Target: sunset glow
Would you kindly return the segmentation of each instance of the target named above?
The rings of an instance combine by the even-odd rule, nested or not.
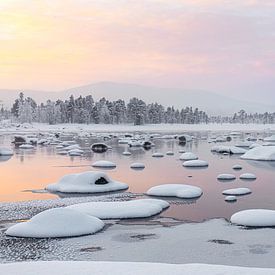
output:
[[[139,1],[123,0],[114,1],[86,0],[49,1],[19,0],[6,0],[0,2],[0,76],[1,88],[16,88],[58,90],[103,80],[166,86],[203,88],[227,93],[232,89],[258,89],[263,86],[274,87],[275,59],[274,49],[275,45],[274,27],[275,23],[275,1],[246,0],[242,1],[210,0],[143,0]]]

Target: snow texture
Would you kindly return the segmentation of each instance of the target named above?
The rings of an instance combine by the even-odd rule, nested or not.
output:
[[[184,153],[180,156],[180,160],[186,160],[184,161],[193,160],[197,160],[198,158],[198,156],[191,152],[186,152]]]
[[[160,196],[175,197],[187,199],[196,198],[201,196],[203,192],[202,193],[202,189],[196,186],[181,184],[164,184],[162,185],[154,186],[147,191],[146,194],[152,196]]]
[[[184,167],[207,167],[209,165],[208,162],[207,162],[203,160],[188,160],[190,161],[185,161],[183,164]]]
[[[275,146],[258,146],[248,151],[243,155],[240,157],[243,159],[255,160],[264,161],[274,161],[275,159]]]
[[[217,179],[220,180],[235,180],[236,178],[236,176],[232,174],[221,174],[217,176]]]
[[[64,176],[56,183],[48,185],[46,189],[51,192],[75,193],[96,193],[116,191],[128,189],[128,185],[126,184],[111,180],[104,172],[89,171],[81,173],[73,174],[69,174]]]
[[[169,203],[165,201],[156,199],[139,199],[141,200],[136,200],[117,202],[93,202],[77,204],[69,206],[67,208],[76,210],[82,213],[97,217],[101,219],[116,219],[139,218],[143,218],[152,216],[158,214],[164,210],[164,209],[169,207]]]
[[[222,194],[227,195],[244,195],[252,193],[252,191],[248,188],[234,188],[232,189],[228,189],[223,191]]]
[[[115,168],[116,166],[116,164],[110,161],[102,160],[100,160],[95,162],[91,165],[94,167],[99,168]]]
[[[70,209],[64,208],[54,208],[42,212],[32,217],[29,221],[16,224],[10,227],[6,232],[7,235],[17,237],[47,238],[64,237],[69,237],[78,236],[95,233],[100,230],[104,227],[104,223],[99,219]]]

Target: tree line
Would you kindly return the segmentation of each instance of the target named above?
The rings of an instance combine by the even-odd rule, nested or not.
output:
[[[21,123],[26,123],[38,122],[51,124],[66,123],[104,124],[116,124],[133,123],[134,125],[167,123],[171,124],[176,123],[180,124],[223,123],[240,123],[244,124],[251,123],[256,123],[271,124],[275,123],[275,113],[270,113],[266,112],[261,114],[257,113],[252,114],[248,114],[245,110],[241,110],[231,116],[210,116],[205,112],[196,108],[190,107],[186,107],[179,110],[172,106],[166,107],[157,103],[153,103],[147,104],[142,100],[135,97],[130,99],[127,103],[123,100],[119,99],[111,102],[104,97],[95,102],[91,94],[84,97],[80,96],[76,98],[72,95],[68,99],[53,101],[49,100],[45,103],[38,104],[31,98],[26,96],[21,92],[16,100],[10,110],[1,108],[0,113],[2,119],[8,119],[12,118]]]

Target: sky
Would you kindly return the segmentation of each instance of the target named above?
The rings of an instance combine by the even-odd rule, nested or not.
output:
[[[200,89],[226,95],[268,103],[275,98],[275,0],[0,0],[0,88],[20,89],[61,90],[101,81],[110,81],[142,84],[160,87],[171,87]]]

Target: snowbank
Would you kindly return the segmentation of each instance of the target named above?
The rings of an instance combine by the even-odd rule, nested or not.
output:
[[[82,236],[80,235],[92,234],[100,230],[104,227],[104,223],[97,218],[70,209],[62,208],[54,208],[42,212],[32,217],[29,221],[16,224],[10,227],[6,232],[7,235],[17,237],[47,238]]]
[[[94,274],[95,275],[109,274],[118,275],[143,275],[147,274],[170,275],[230,275],[234,274],[251,275],[275,275],[275,269],[242,267],[236,266],[228,266],[192,263],[193,264],[173,264],[157,263],[135,262],[113,262],[91,261],[35,261],[31,262],[26,262],[2,264],[0,266],[0,274],[18,275],[20,271],[20,275],[49,275],[47,274],[56,275],[62,275],[60,274],[73,275],[77,274],[86,275]]]
[[[162,196],[183,198],[187,199],[196,198],[200,197],[203,193],[201,188],[195,186],[182,184],[165,184],[161,185],[155,186],[149,189],[146,193],[147,195],[156,196]]]
[[[275,159],[275,146],[258,146],[248,151],[243,155],[240,157],[243,159],[255,160],[268,161],[274,161]]]
[[[246,210],[238,212],[231,216],[231,217],[230,221],[235,224],[251,227],[268,227],[275,226],[275,210],[259,209],[248,209],[250,210]]]
[[[156,199],[139,199],[141,200],[136,200],[117,202],[93,202],[77,204],[69,206],[67,208],[76,210],[83,213],[103,219],[117,219],[138,218],[143,218],[152,216],[158,214],[164,210],[165,208],[169,207],[169,203],[165,201]]]
[[[51,192],[76,193],[94,193],[107,192],[123,190],[128,189],[128,184],[118,182],[111,179],[106,174],[102,172],[89,171],[85,172],[76,174],[71,174],[63,176],[57,183],[51,184],[46,187],[46,191],[47,190]]]

